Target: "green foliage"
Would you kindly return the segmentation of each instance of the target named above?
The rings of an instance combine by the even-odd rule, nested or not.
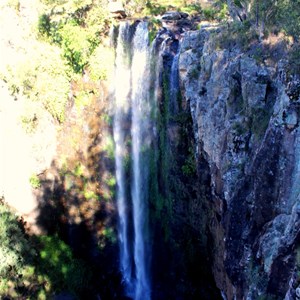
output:
[[[66,0],[58,2],[44,0],[46,7],[45,12],[39,17],[38,30],[41,37],[45,38],[49,41],[59,44],[62,48],[64,56],[75,73],[82,73],[87,64],[90,56],[101,41],[101,36],[106,30],[108,19],[107,7],[103,0],[92,1],[88,0],[83,1],[71,0]]]
[[[90,91],[82,90],[78,92],[74,98],[75,102],[75,105],[78,111],[82,110],[83,109],[89,105],[91,101],[91,96],[89,92]]]
[[[259,139],[263,137],[268,126],[272,111],[268,109],[262,108],[252,108],[251,114],[252,118],[252,120],[251,129],[257,139]]]
[[[161,26],[161,21],[155,18],[152,18],[149,23],[149,38],[150,44],[152,43],[155,38],[158,31]]]
[[[106,113],[102,113],[101,115],[101,119],[110,127],[112,127],[113,123],[112,117],[108,114]]]
[[[202,19],[210,21],[216,20],[217,21],[224,21],[228,19],[228,8],[226,3],[216,3],[216,4],[202,9],[201,14]]]
[[[32,291],[28,290],[26,282],[30,282],[32,286],[38,287],[35,285],[36,281],[34,271],[34,267],[29,266],[33,264],[37,252],[32,246],[27,236],[25,235],[23,225],[6,205],[1,202],[0,205],[0,298],[3,299],[9,298],[10,299],[21,299],[21,296],[25,297],[28,295],[32,294]]]
[[[217,14],[217,19],[221,21],[226,21],[224,20],[228,19],[228,7],[226,3],[220,3],[220,8]]]
[[[278,1],[266,0],[262,1],[252,0],[238,0],[233,1],[228,1],[230,4],[229,10],[232,16],[235,20],[244,21],[246,20],[251,23],[254,29],[258,31],[261,36],[262,36],[269,32],[275,32],[284,31],[287,35],[291,35],[295,40],[299,40],[300,28],[300,12],[298,8],[300,4],[300,0],[286,0]],[[235,18],[237,14],[240,18]]]
[[[90,283],[91,273],[83,262],[74,258],[71,248],[66,244],[57,236],[41,236],[29,238],[25,233],[22,222],[18,220],[9,208],[4,204],[0,202],[0,299],[48,299],[52,298],[54,293],[58,293],[62,291],[66,291],[79,298],[84,294],[84,290],[89,288]],[[113,238],[111,233],[109,238]]]
[[[92,190],[88,189],[88,185],[86,184],[84,187],[83,195],[86,200],[97,199],[95,200],[100,200],[100,199],[99,195]]]
[[[279,31],[283,30],[287,35],[291,35],[294,39],[298,40],[300,32],[300,13],[299,9],[300,1],[298,0],[290,0],[276,1],[266,0],[264,1],[256,1],[251,10],[252,15],[252,19],[256,21],[256,25],[262,27],[262,30],[269,31]]]
[[[111,176],[105,180],[105,182],[108,186],[113,188],[114,186],[115,188],[116,182],[116,178],[113,176]]]
[[[84,289],[88,287],[91,275],[88,269],[82,261],[74,258],[70,247],[56,236],[40,236],[37,240],[37,244],[39,251],[40,264],[38,267],[39,272],[46,275],[46,280],[51,281],[52,289],[58,292],[66,290],[76,295],[80,294]]]
[[[94,51],[92,55],[89,58],[89,62],[88,60],[89,68],[88,66],[90,77],[93,81],[104,80],[108,79],[112,77],[111,71],[114,64],[114,53],[112,49],[104,46],[100,44]]]
[[[241,23],[236,21],[221,30],[221,32],[215,35],[215,39],[216,47],[222,49],[231,49],[235,47],[238,47],[245,51],[249,49],[250,46],[258,41],[258,35],[255,29],[252,27],[250,22],[245,22]]]
[[[115,244],[117,241],[117,236],[115,231],[113,227],[109,227],[107,226],[102,230],[100,240],[99,238],[98,245],[99,249],[104,250],[108,243],[109,244]]]
[[[145,7],[144,12],[145,15],[156,16],[161,15],[166,12],[167,8],[166,6],[162,5],[156,1],[148,1]]]
[[[31,249],[30,244],[26,238],[22,230],[22,226],[15,216],[12,213],[7,206],[2,203],[0,205],[0,279],[1,283],[5,279],[9,280],[18,277],[25,265],[25,257],[34,254],[34,250]],[[3,295],[3,291],[0,291],[0,295]]]
[[[35,174],[33,174],[29,179],[30,185],[31,183],[32,188],[36,189],[40,187],[41,185],[41,183],[39,177]]]
[[[300,31],[300,13],[299,9],[300,1],[298,0],[282,0],[284,1],[279,1],[278,5],[279,7],[277,15],[279,25],[280,24],[282,24],[283,30],[289,35],[293,36],[295,40],[299,41]]]
[[[81,73],[88,62],[89,57],[93,51],[95,46],[95,41],[93,40],[93,36],[88,33],[85,29],[72,22],[63,26],[58,32],[61,38],[61,42],[60,42],[63,52],[63,56],[65,57],[69,64],[73,69],[75,73]]]
[[[74,170],[74,175],[78,177],[83,176],[84,172],[84,166],[79,162],[76,166]]]
[[[111,227],[106,227],[102,232],[103,236],[111,242],[116,244],[117,240],[116,234],[113,228]]]
[[[236,122],[232,124],[232,128],[235,132],[237,135],[241,135],[246,133],[248,129],[247,126],[247,124],[243,123],[239,122],[241,121],[236,121]]]
[[[216,11],[213,8],[209,7],[210,8],[205,8],[202,10],[202,14],[203,14],[205,20],[212,20],[214,19],[216,15]]]
[[[188,177],[192,176],[196,176],[196,160],[194,154],[193,148],[189,148],[189,153],[185,161],[185,162],[181,168],[184,175]]]
[[[44,43],[35,43],[32,48],[31,52],[25,53],[22,59],[16,61],[15,64],[8,67],[6,72],[1,76],[8,84],[11,94],[16,96],[19,94],[24,95],[33,101],[37,101],[41,102],[54,118],[60,122],[63,122],[65,117],[65,109],[68,98],[68,94],[70,89],[70,84],[69,69],[61,57],[60,49],[55,46]],[[31,116],[24,116],[24,120],[25,124]]]
[[[44,106],[51,114],[54,118],[61,122],[63,122],[65,118],[65,110],[70,88],[69,82],[70,78],[68,74],[69,70],[65,63],[60,56],[60,51],[51,46],[44,45],[43,49],[40,49],[39,54],[40,55],[37,59],[36,64],[38,64],[37,68],[35,69],[37,73],[33,86],[32,90],[29,95],[31,99],[35,99],[42,102]]]
[[[106,139],[103,150],[106,152],[107,157],[111,159],[112,160],[114,160],[115,156],[115,146],[114,141],[112,136],[107,136]]]
[[[197,65],[190,70],[188,74],[189,79],[192,80],[196,80],[200,77],[199,76],[201,69],[200,65],[201,64]]]
[[[198,3],[195,3],[191,4],[184,6],[181,8],[183,12],[185,12],[192,15],[199,14],[202,12],[203,12],[201,5]]]
[[[49,37],[51,30],[51,21],[50,16],[46,14],[43,14],[39,16],[38,23],[38,31],[40,35],[45,37],[45,36]]]
[[[139,10],[139,14],[141,14],[149,16],[156,16],[164,14],[165,12],[169,10],[173,10],[180,11],[188,13],[192,15],[200,14],[202,10],[200,4],[195,2],[191,3],[186,3],[188,2],[184,0],[180,0],[172,1],[167,0],[161,1],[154,0],[150,1],[146,1],[146,5],[141,9]]]
[[[300,45],[299,43],[295,43],[292,47],[288,53],[288,74],[291,75],[300,74]]]

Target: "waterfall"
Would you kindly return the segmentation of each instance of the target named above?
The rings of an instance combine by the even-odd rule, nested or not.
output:
[[[147,200],[148,195],[147,188],[148,172],[147,155],[150,145],[149,122],[150,114],[149,91],[149,82],[147,73],[149,70],[148,35],[147,23],[141,22],[135,27],[126,22],[120,25],[116,51],[115,102],[114,129],[114,137],[116,148],[115,158],[117,187],[117,201],[119,217],[120,268],[122,273],[126,295],[136,300],[150,300],[150,286],[148,262],[149,257],[146,240],[147,232]],[[125,160],[125,155],[129,155],[131,159],[131,172],[126,171]],[[127,188],[131,190],[127,194]],[[126,178],[129,173],[130,179]]]
[[[133,216],[134,226],[134,258],[136,269],[136,279],[135,300],[146,300],[150,299],[150,289],[147,270],[146,246],[144,236],[145,231],[146,207],[145,203],[147,199],[146,176],[147,169],[146,164],[143,164],[143,152],[149,144],[148,136],[147,132],[148,128],[149,112],[150,112],[148,99],[149,95],[149,73],[147,76],[146,71],[149,70],[148,65],[148,34],[147,23],[142,22],[137,27],[133,41],[132,76],[132,128],[131,126],[132,142],[133,172],[132,187]]]
[[[180,48],[179,50],[178,48],[177,53],[174,57],[172,63],[170,77],[170,94],[169,109],[172,114],[176,114],[178,111],[178,103],[179,83],[179,69],[178,64],[179,66],[179,62]]]
[[[125,174],[125,168],[124,163],[126,146],[125,145],[125,140],[124,125],[129,108],[128,104],[130,92],[130,67],[128,63],[127,42],[128,41],[130,28],[127,23],[122,23],[119,28],[118,45],[116,53],[116,67],[115,82],[116,86],[115,90],[114,129],[115,153],[115,163],[117,187],[117,203],[119,218],[119,223],[118,234],[120,246],[120,268],[122,273],[124,284],[128,291],[132,289],[131,285],[132,279],[132,272],[130,252],[128,236],[129,226],[127,201],[126,197]]]

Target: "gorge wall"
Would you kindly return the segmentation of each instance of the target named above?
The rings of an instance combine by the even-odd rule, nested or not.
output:
[[[276,61],[272,60],[260,61],[252,56],[250,52],[244,52],[235,47],[224,49],[217,47],[216,38],[219,29],[209,26],[199,31],[187,32],[182,41],[179,63],[180,81],[183,97],[189,105],[193,121],[193,133],[195,138],[198,175],[197,179],[200,186],[206,187],[200,198],[207,210],[206,218],[211,245],[213,260],[212,270],[218,287],[222,292],[223,299],[297,299],[299,279],[299,139],[299,80],[292,74],[289,63],[282,57]]]

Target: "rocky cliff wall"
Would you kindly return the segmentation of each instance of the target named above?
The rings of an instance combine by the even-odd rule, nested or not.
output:
[[[193,121],[193,130],[196,141],[199,186],[206,185],[206,197],[200,195],[201,200],[210,210],[207,222],[212,239],[210,247],[213,255],[213,272],[217,285],[221,291],[224,299],[296,299],[296,293],[299,289],[299,263],[300,163],[299,122],[300,112],[299,83],[296,76],[290,75],[287,62],[283,59],[270,62],[259,61],[237,49],[221,49],[216,46],[215,38],[220,28],[206,27],[199,31],[190,31],[185,33],[181,46],[179,66],[181,88],[184,100],[189,103]]]

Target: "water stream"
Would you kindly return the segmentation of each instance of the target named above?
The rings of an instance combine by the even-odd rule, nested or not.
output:
[[[130,67],[128,61],[127,45],[130,33],[130,26],[126,23],[121,23],[119,30],[118,40],[117,42],[118,46],[116,50],[115,75],[115,81],[116,85],[115,92],[114,125],[115,157],[116,178],[117,184],[117,203],[119,218],[119,226],[118,233],[120,248],[120,268],[122,273],[124,284],[129,293],[132,289],[132,267],[130,253],[130,248],[128,236],[129,228],[128,211],[126,195],[125,174],[125,168],[124,163],[126,152],[125,136],[124,127],[129,108],[128,102],[130,98]]]
[[[149,114],[150,108],[148,99],[149,97],[149,79],[149,74],[147,74],[149,60],[148,57],[148,32],[147,23],[141,22],[137,27],[133,41],[132,76],[132,126],[131,124],[133,171],[132,186],[131,192],[133,207],[134,241],[134,258],[136,274],[135,293],[135,300],[145,299],[146,300],[150,299],[150,287],[148,269],[147,271],[146,242],[145,237],[147,230],[146,231],[147,209],[146,205],[147,199],[147,177],[148,170],[145,161],[144,153],[149,147],[149,136],[148,132],[149,126]]]
[[[120,25],[116,51],[115,102],[114,129],[114,137],[116,148],[116,159],[117,198],[119,217],[120,266],[126,295],[136,300],[150,300],[149,258],[147,244],[147,181],[148,177],[147,150],[150,146],[149,123],[150,114],[149,93],[149,88],[147,83],[149,56],[148,26],[146,22],[140,22],[135,28],[124,22]],[[130,194],[126,191],[130,188]],[[126,169],[130,165],[130,170]]]
[[[119,221],[120,269],[122,274],[123,284],[126,296],[135,300],[151,300],[150,267],[150,247],[148,223],[149,183],[149,172],[150,152],[156,160],[158,156],[158,146],[157,123],[159,106],[164,101],[168,101],[164,111],[166,118],[164,127],[168,124],[168,114],[175,115],[178,111],[178,98],[179,88],[178,69],[179,53],[178,41],[171,47],[170,33],[158,35],[150,49],[149,44],[148,22],[136,22],[132,24],[128,22],[122,22],[119,27],[116,49],[115,76],[115,83],[114,137],[116,148],[115,159],[117,186],[117,197]],[[166,144],[163,149],[168,149],[169,139],[165,137]],[[165,182],[165,193],[167,190],[167,182]],[[164,132],[166,136],[166,128],[161,128]],[[161,159],[166,155],[162,154]]]
[[[179,61],[180,49],[177,49],[177,53],[174,57],[172,63],[170,77],[170,92],[169,111],[173,114],[174,114],[178,113],[179,107],[178,109],[178,104],[179,84]]]

